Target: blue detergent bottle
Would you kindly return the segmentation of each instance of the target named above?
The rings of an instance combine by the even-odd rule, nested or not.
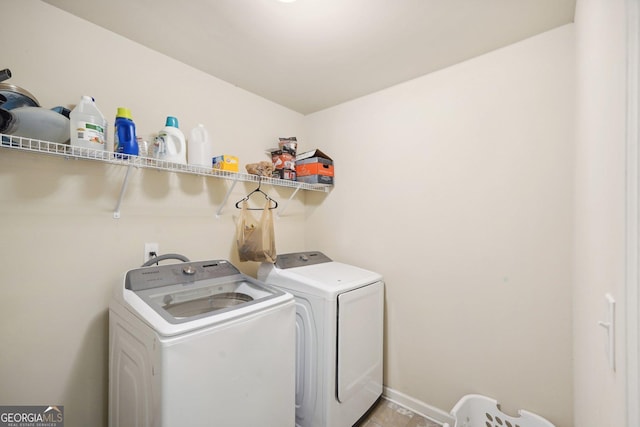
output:
[[[115,123],[114,142],[114,151],[117,153],[134,155],[138,155],[139,151],[137,142],[135,125],[131,117],[131,113],[128,108],[118,107]]]

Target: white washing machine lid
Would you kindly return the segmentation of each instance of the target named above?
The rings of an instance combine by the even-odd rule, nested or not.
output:
[[[319,295],[333,300],[340,293],[377,282],[382,280],[382,276],[378,273],[367,270],[354,266],[333,261],[323,254],[316,251],[314,252],[302,252],[279,255],[275,265],[265,263],[260,266],[258,273],[259,280],[289,290],[293,293],[303,292],[314,295]]]
[[[235,266],[224,260],[217,260],[148,267],[131,270],[125,274],[121,298],[116,298],[118,302],[142,319],[161,335],[170,336],[211,325],[218,324],[289,301],[293,302],[293,297],[287,293],[269,286],[239,272]]]

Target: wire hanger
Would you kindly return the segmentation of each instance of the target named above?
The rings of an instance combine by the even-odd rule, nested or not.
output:
[[[245,196],[244,198],[238,201],[234,206],[238,209],[242,209],[241,203],[249,200],[250,197],[255,193],[262,193],[268,202],[273,202],[273,206],[270,206],[269,209],[274,209],[278,207],[278,202],[268,196],[265,192],[260,189],[262,180],[260,178],[259,182],[258,187]],[[264,210],[264,208],[246,208],[249,210]]]

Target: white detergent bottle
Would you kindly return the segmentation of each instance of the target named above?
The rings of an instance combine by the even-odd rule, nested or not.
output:
[[[186,164],[187,162],[186,152],[187,150],[185,137],[178,127],[178,119],[172,116],[168,116],[166,120],[166,125],[159,133],[157,138],[158,140],[159,146],[163,147],[162,152],[156,153],[155,157],[171,162]]]
[[[198,166],[211,167],[212,155],[211,145],[208,132],[203,124],[198,124],[196,128],[191,129],[188,141],[188,148],[187,155],[189,164]]]
[[[99,150],[109,150],[106,143],[107,135],[107,122],[105,118],[97,107],[92,97],[83,95],[80,101],[70,113],[70,144],[74,146]]]

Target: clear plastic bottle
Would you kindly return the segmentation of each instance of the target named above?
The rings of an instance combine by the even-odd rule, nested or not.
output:
[[[145,139],[139,136],[136,137],[136,138],[138,146],[138,155],[142,157],[147,157],[149,156],[148,143]]]
[[[211,145],[207,129],[202,124],[198,124],[195,128],[191,129],[189,136],[187,147],[187,156],[189,164],[200,166],[211,167],[212,160]]]
[[[73,146],[98,150],[109,150],[106,143],[107,135],[107,122],[105,118],[97,107],[92,97],[84,95],[70,114],[70,144]]]

